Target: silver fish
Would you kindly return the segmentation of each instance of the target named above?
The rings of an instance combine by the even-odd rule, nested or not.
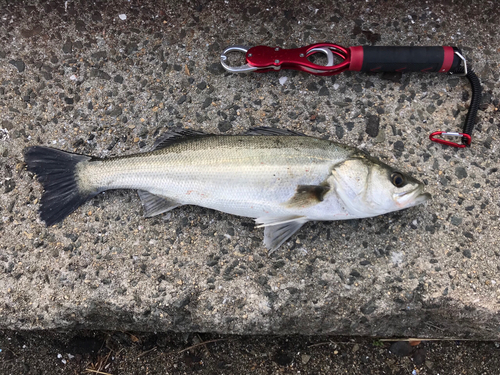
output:
[[[99,193],[111,189],[137,189],[146,217],[154,216],[184,205],[196,205],[235,215],[254,218],[259,227],[264,227],[264,245],[273,252],[306,222],[315,220],[326,221],[372,217],[418,205],[430,199],[430,194],[423,192],[423,184],[410,176],[406,175],[354,148],[327,140],[319,139],[289,131],[270,128],[256,128],[243,135],[211,135],[189,130],[169,131],[161,137],[150,152],[105,159],[100,159],[40,146],[28,147],[24,154],[28,170],[35,173],[45,190],[41,199],[40,216],[48,226],[58,223],[84,203]]]

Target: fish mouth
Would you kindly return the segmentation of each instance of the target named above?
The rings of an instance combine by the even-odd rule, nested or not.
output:
[[[416,205],[421,204],[426,202],[432,198],[432,196],[430,193],[426,193],[422,192],[416,197],[414,204]]]
[[[406,208],[422,204],[426,202],[432,198],[431,194],[423,191],[423,187],[420,187],[412,191],[402,192],[396,194],[396,202],[398,202],[398,206]]]

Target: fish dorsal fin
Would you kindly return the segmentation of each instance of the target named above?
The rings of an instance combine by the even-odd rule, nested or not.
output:
[[[309,220],[303,216],[289,216],[287,217],[264,217],[258,218],[254,221],[259,225],[256,227],[264,227],[264,243],[269,252],[270,256],[274,251],[297,231],[301,228],[302,225]]]
[[[181,204],[175,201],[171,200],[167,198],[161,197],[142,190],[137,190],[138,194],[141,200],[144,210],[144,217],[152,217],[171,210],[181,205]]]
[[[331,188],[327,185],[298,185],[296,191],[294,195],[290,200],[285,203],[286,206],[292,208],[302,208],[311,206],[319,203],[323,201],[325,195]]]
[[[254,127],[256,128],[251,128],[244,134],[247,135],[257,135],[278,136],[288,135],[293,136],[305,136],[305,134],[291,130],[274,128],[270,127]]]
[[[196,137],[207,136],[207,134],[199,131],[187,129],[173,129],[175,130],[170,130],[164,133],[159,137],[157,139],[152,147],[152,151],[164,148],[169,146],[180,141]]]

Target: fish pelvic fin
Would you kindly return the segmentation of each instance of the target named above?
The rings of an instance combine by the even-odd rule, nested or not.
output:
[[[153,194],[143,190],[138,190],[137,192],[141,200],[143,206],[144,212],[144,217],[152,217],[169,211],[177,207],[181,206],[181,204],[175,201],[159,196]]]
[[[79,163],[86,162],[92,159],[88,156],[71,153],[56,149],[40,146],[29,147],[24,150],[24,157],[28,171],[35,173],[39,182],[41,183],[44,189],[40,202],[40,218],[45,222],[48,227],[60,222],[84,203],[99,193],[99,191],[87,192],[81,190],[78,185],[77,166]]]
[[[290,216],[288,217],[266,217],[258,218],[255,220],[258,225],[257,227],[264,227],[264,243],[269,252],[269,256],[276,250],[289,238],[304,225],[308,220],[305,216]]]

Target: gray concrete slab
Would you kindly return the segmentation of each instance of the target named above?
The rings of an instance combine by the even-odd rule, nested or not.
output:
[[[460,337],[490,339],[500,338],[499,243],[498,100],[499,90],[498,9],[493,2],[439,1],[424,4],[401,2],[254,2],[86,2],[43,1],[26,3],[0,2],[0,219],[0,328],[19,329],[77,328],[160,331],[210,331],[222,333],[323,333],[384,336]],[[430,204],[375,218],[348,222],[310,223],[270,258],[262,244],[262,231],[253,227],[252,221],[197,207],[181,207],[162,217],[144,219],[136,192],[118,191],[101,194],[54,227],[46,228],[36,214],[42,188],[23,166],[22,149],[28,145],[46,145],[101,157],[135,153],[146,149],[164,129],[180,126],[216,133],[240,133],[252,126],[277,126],[339,141],[362,149],[424,180],[433,199]],[[346,46],[374,43],[378,45],[459,45],[483,82],[484,96],[471,148],[457,150],[428,142],[428,134],[436,130],[460,131],[469,103],[470,89],[466,79],[435,74],[373,75],[350,73],[332,77],[319,77],[291,71],[263,74],[229,75],[220,68],[218,55],[231,44],[299,46],[327,40]]]

